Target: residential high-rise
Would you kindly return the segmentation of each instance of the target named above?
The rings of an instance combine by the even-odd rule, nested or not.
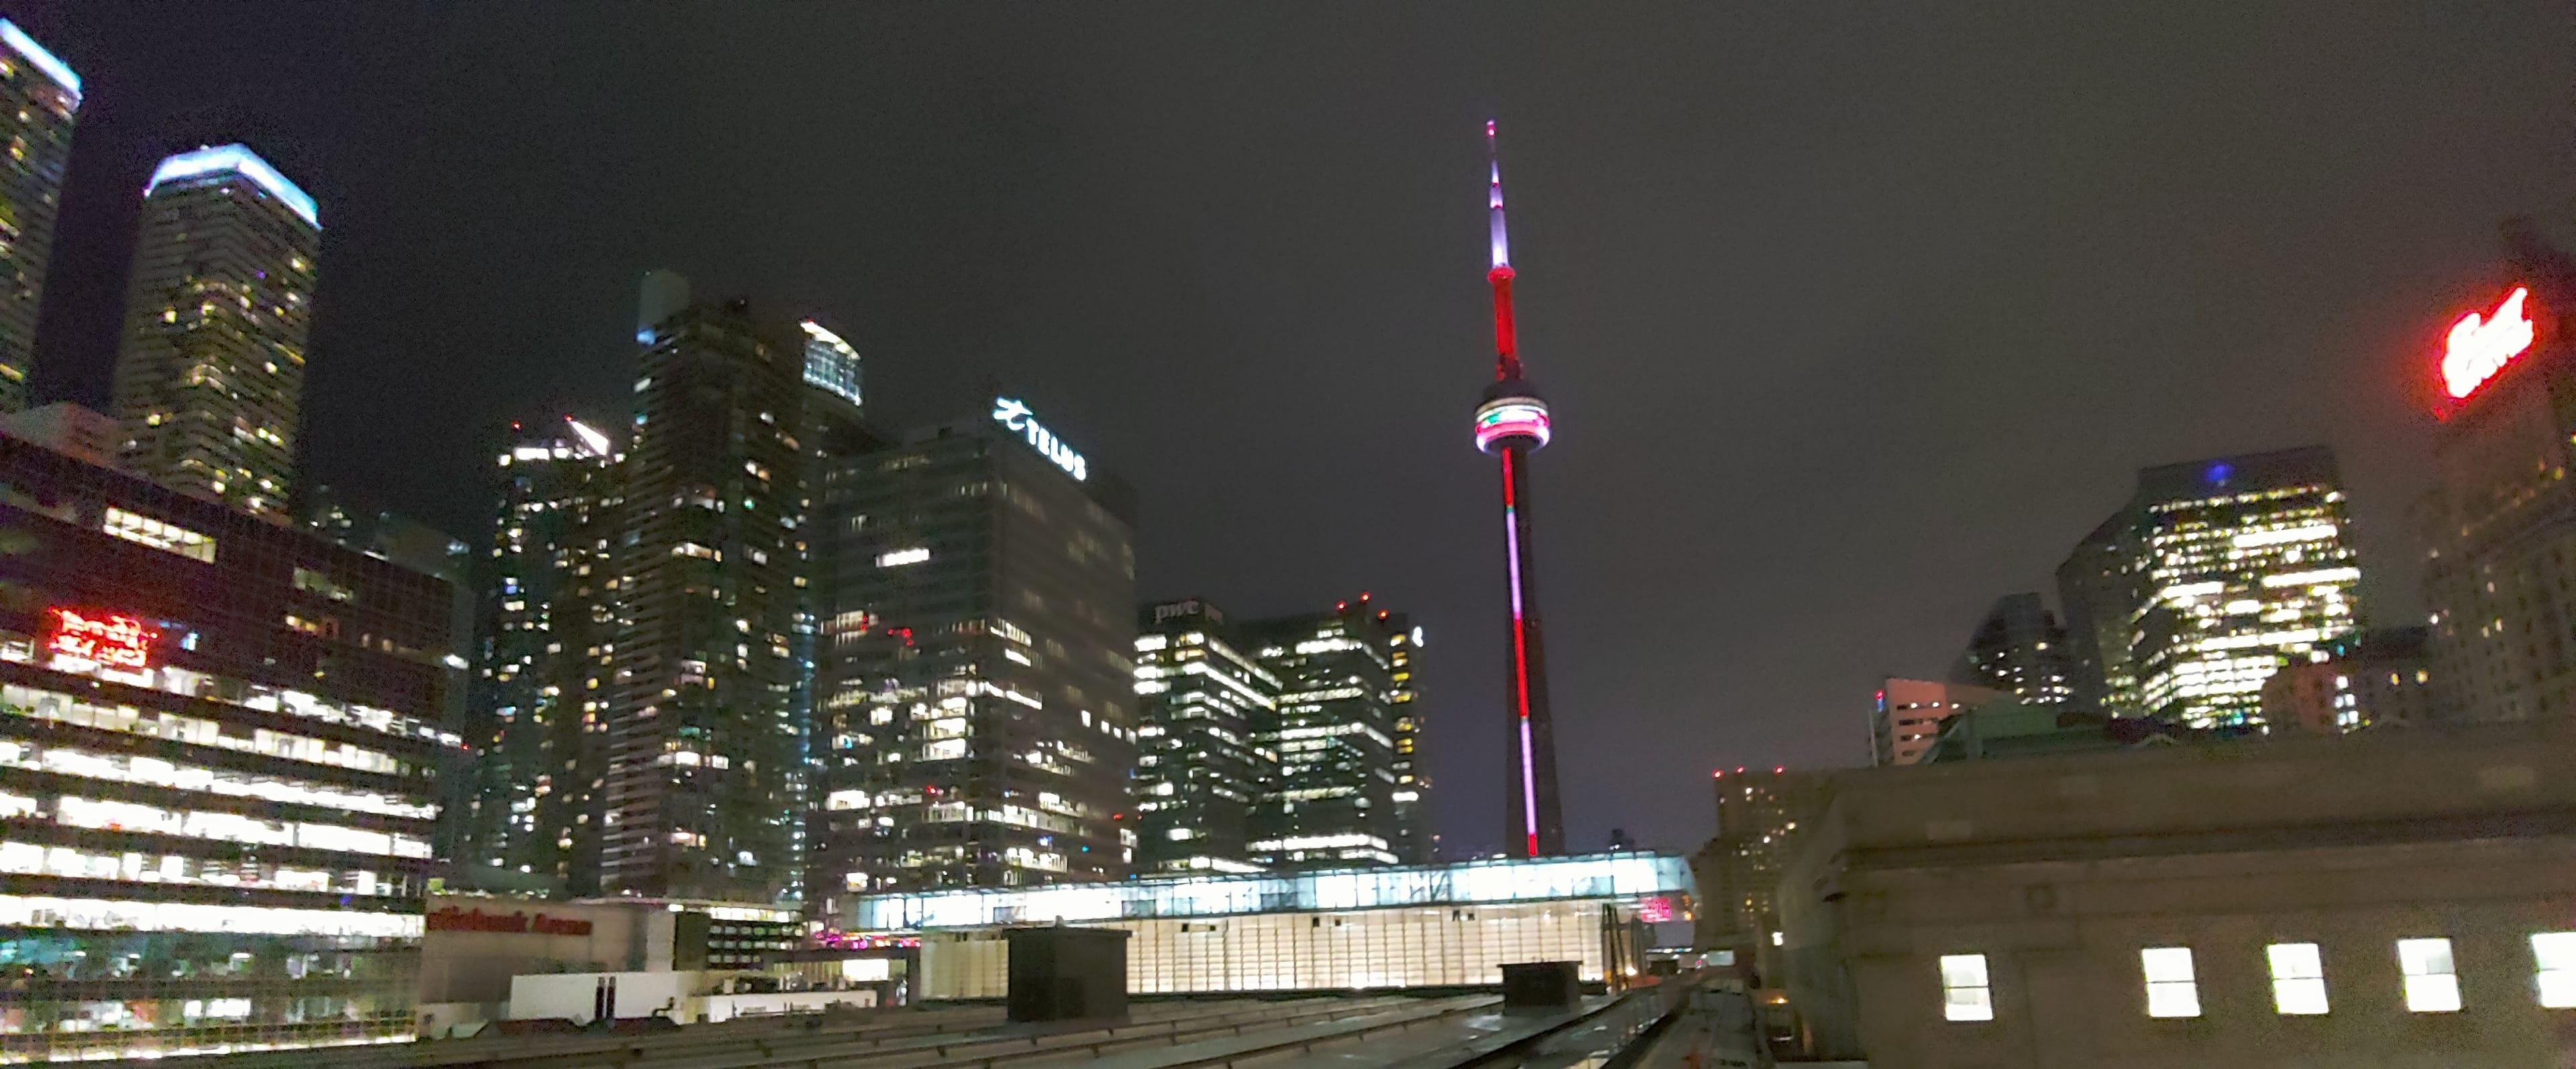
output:
[[[611,537],[619,604],[610,683],[601,880],[604,893],[759,902],[793,897],[801,864],[806,723],[796,709],[803,669],[792,648],[801,604],[803,517],[803,335],[791,321],[757,317],[746,301],[689,304],[644,327],[632,438],[619,472],[622,506]],[[644,287],[648,313],[665,310],[686,288],[659,272]]]
[[[1398,849],[1409,837],[1398,803],[1398,721],[1412,711],[1410,681],[1398,682],[1397,655],[1409,655],[1410,629],[1406,619],[1377,607],[1365,592],[1357,601],[1340,602],[1331,611],[1246,622],[1237,631],[1258,662],[1281,682],[1276,714],[1254,733],[1256,744],[1278,755],[1278,775],[1261,795],[1254,815],[1252,856],[1267,867],[1318,868],[1400,863]]]
[[[2459,317],[2423,361],[2441,420],[2434,439],[2435,483],[2417,505],[2414,519],[2427,556],[2423,590],[2430,612],[2434,716],[2450,719],[2503,721],[2576,717],[2576,491],[2565,478],[2576,456],[2576,358],[2564,309],[2576,308],[2576,260],[2542,242],[2526,223],[2508,224],[2503,261],[2462,293]]]
[[[1999,597],[1976,627],[1950,673],[1951,681],[2007,692],[2035,705],[2060,705],[2074,700],[2073,669],[2070,662],[2068,635],[2035,592]]]
[[[432,839],[440,815],[438,771],[460,752],[461,739],[441,727],[451,588],[433,576],[13,438],[0,437],[0,528],[10,532],[0,563],[0,803],[8,840],[0,843],[0,914],[8,996],[0,1001],[0,1061],[62,1061],[403,1040],[412,1037],[427,884],[439,867]]]
[[[604,789],[619,618],[615,548],[624,516],[612,443],[604,432],[570,419],[529,429],[514,424],[512,441],[497,458],[500,492],[483,579],[476,714],[468,739],[483,753],[455,822],[463,826],[457,865],[459,879],[471,887],[588,896],[600,893]]]
[[[2140,705],[2145,714],[2194,728],[2260,724],[2262,684],[2284,664],[2324,658],[2320,645],[2356,629],[2354,591],[2360,576],[2350,538],[2347,505],[2332,453],[2320,446],[2154,467],[2141,472],[2132,505],[2137,536],[2130,546],[2138,598],[2127,606]]]
[[[1946,721],[1970,709],[2007,697],[2004,691],[1969,684],[1937,682],[1890,677],[1883,680],[1875,696],[1871,722],[1872,763],[1876,765],[1916,764],[1933,744]]]
[[[0,18],[0,112],[0,136],[11,149],[0,161],[0,415],[25,408],[27,378],[32,369],[38,314],[81,89],[78,74],[13,23]]]
[[[1396,814],[1394,851],[1402,865],[1430,865],[1440,861],[1438,836],[1432,826],[1433,782],[1423,748],[1426,704],[1420,701],[1421,689],[1415,677],[1424,640],[1423,628],[1411,624],[1408,614],[1394,613],[1387,620],[1394,640],[1389,644],[1390,680],[1394,686],[1389,699],[1393,706],[1395,744],[1393,762],[1395,789],[1391,795]]]
[[[1110,880],[1127,874],[1137,839],[1130,787],[1137,737],[1131,495],[1017,399],[997,396],[989,415],[916,431],[896,442],[834,463],[824,474],[812,539],[828,583],[817,658],[816,798],[808,895],[824,902],[862,892]]]
[[[1135,787],[1139,845],[1136,868],[1141,872],[1258,872],[1250,847],[1253,810],[1279,775],[1279,757],[1257,738],[1277,717],[1282,681],[1236,646],[1224,615],[1216,607],[1196,598],[1147,606],[1139,612],[1135,679],[1140,719]]]
[[[1774,945],[1771,933],[1779,931],[1779,877],[1791,858],[1796,832],[1819,816],[1830,799],[1831,778],[1826,772],[1741,768],[1717,771],[1713,777],[1717,803],[1717,833],[1692,860],[1700,890],[1694,942],[1704,949],[1730,949],[1758,960]]]
[[[321,229],[314,200],[251,150],[234,143],[175,155],[159,163],[146,190],[114,383],[114,406],[125,436],[123,466],[175,488],[281,521],[288,507]]]
[[[1493,294],[1497,355],[1495,381],[1486,388],[1474,419],[1474,439],[1480,450],[1500,457],[1510,614],[1506,638],[1506,726],[1514,741],[1508,767],[1506,848],[1513,857],[1533,857],[1563,853],[1564,845],[1541,622],[1538,608],[1531,534],[1530,457],[1552,439],[1548,406],[1524,377],[1514,326],[1511,286],[1515,273],[1509,260],[1495,126],[1490,120],[1487,127],[1490,167],[1489,204],[1490,284]]]

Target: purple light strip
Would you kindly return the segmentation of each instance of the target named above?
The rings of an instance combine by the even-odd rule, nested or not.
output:
[[[1507,553],[1510,572],[1511,607],[1516,629],[1523,614],[1523,604],[1519,568],[1519,555],[1516,530],[1515,509],[1507,505],[1505,516],[1507,540]]]

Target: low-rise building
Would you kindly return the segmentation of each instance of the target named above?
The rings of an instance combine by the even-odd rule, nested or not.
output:
[[[1833,801],[1806,834],[1781,886],[1789,1001],[1809,1055],[1866,1059],[1873,1068],[2274,1065],[2515,1067],[2566,1064],[2576,1026],[2576,804],[2576,725],[2554,721],[2466,729],[2394,731],[1851,771],[1834,776]]]
[[[1137,994],[1352,990],[1499,984],[1504,963],[1574,960],[1584,982],[1618,982],[1642,972],[1652,923],[1680,917],[1688,905],[1689,875],[1679,856],[1632,853],[1275,874],[1152,878],[1119,883],[856,896],[839,920],[850,938],[919,940],[918,999],[1000,998],[1008,991],[1008,930],[1021,925],[1075,924],[1132,932],[1127,951],[1128,989]]]
[[[1872,718],[1872,763],[1878,765],[1903,765],[1917,762],[1939,734],[1944,722],[1971,708],[2007,697],[2006,692],[1968,684],[1929,681],[1887,677],[1876,694]]]
[[[2326,644],[2329,660],[2285,666],[2266,681],[2262,693],[2263,721],[2271,730],[2330,735],[2375,726],[2425,723],[2432,717],[2431,659],[2428,647],[2429,626],[2356,632]]]

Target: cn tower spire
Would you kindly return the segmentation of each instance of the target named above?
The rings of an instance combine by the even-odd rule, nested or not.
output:
[[[1506,831],[1508,852],[1519,857],[1542,857],[1564,853],[1545,655],[1532,548],[1531,465],[1534,453],[1548,443],[1553,432],[1548,407],[1533,386],[1525,381],[1517,349],[1511,289],[1514,270],[1510,264],[1494,122],[1486,127],[1489,153],[1489,234],[1497,359],[1495,381],[1487,386],[1474,418],[1474,438],[1479,450],[1499,458],[1505,535],[1504,551],[1508,588],[1506,707],[1501,719],[1514,743],[1506,774],[1510,785]]]
[[[1486,129],[1489,153],[1489,228],[1491,264],[1488,277],[1493,290],[1497,357],[1497,380],[1516,378],[1520,373],[1511,295],[1511,281],[1515,274],[1510,264],[1495,121],[1489,120]]]

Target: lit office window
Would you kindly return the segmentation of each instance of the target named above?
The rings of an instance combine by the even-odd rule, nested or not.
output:
[[[2576,931],[2533,934],[2530,939],[2536,965],[2535,984],[2539,1005],[2546,1008],[2576,1008]]]
[[[102,530],[107,534],[208,563],[214,560],[216,549],[215,539],[205,534],[110,505],[103,515]]]
[[[2310,943],[2286,943],[2267,946],[2267,955],[2273,983],[2277,1012],[2284,1015],[2320,1015],[2328,1012],[2328,1000],[2318,944]]]
[[[2406,1005],[2410,1012],[2455,1012],[2462,1008],[2450,941],[2444,938],[2399,939],[2397,946],[2402,971]]]
[[[1941,956],[1939,964],[1944,994],[1944,1018],[1953,1021],[1991,1021],[1994,1015],[1986,957],[1979,954]]]
[[[2146,985],[2148,1014],[2152,1017],[2198,1017],[2200,1013],[2191,950],[2180,947],[2155,947],[2141,950],[2141,959]]]

